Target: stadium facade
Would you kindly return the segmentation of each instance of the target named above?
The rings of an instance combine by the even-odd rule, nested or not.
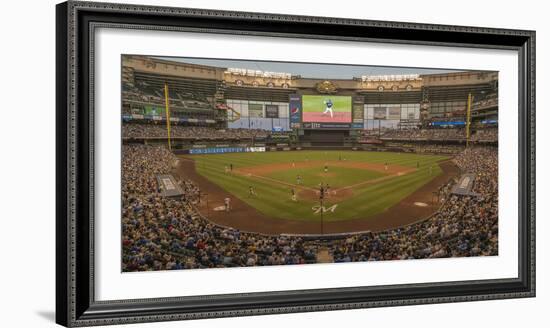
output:
[[[187,152],[195,148],[209,148],[264,147],[268,150],[320,147],[347,147],[372,150],[387,148],[407,151],[411,143],[430,143],[463,144],[467,142],[497,144],[496,129],[498,122],[498,72],[468,71],[438,74],[359,76],[348,79],[322,79],[306,78],[286,72],[268,72],[238,68],[207,66],[142,56],[122,56],[122,102],[123,138],[126,142],[165,143],[167,138],[166,121],[172,123],[171,146],[174,151]],[[323,95],[327,97],[351,97],[350,120],[343,122],[318,122],[305,120],[302,96]],[[210,136],[177,134],[178,126],[258,131],[258,133],[214,134]],[[130,133],[134,124],[153,124],[157,132],[148,134],[145,128],[138,134]],[[405,132],[414,130],[428,131],[424,133]],[[165,110],[168,98],[169,112]],[[453,130],[449,134],[440,130]]]
[[[123,272],[338,262],[393,260],[498,255],[498,72],[470,71],[415,75],[364,75],[341,79],[313,79],[286,72],[269,72],[230,67],[207,66],[149,57],[124,55],[122,59],[122,266]],[[326,156],[333,156],[331,170],[341,167],[348,173],[355,157],[367,155],[375,166],[360,166],[365,171],[379,168],[380,177],[357,184],[358,176],[353,175],[353,183],[331,191],[325,199],[323,191],[302,186],[301,177],[295,182],[276,184],[265,169],[276,156],[292,157],[281,171],[289,171],[295,166],[310,166],[316,179],[323,172],[328,177]],[[358,212],[359,206],[374,207],[387,197],[404,191],[396,203],[366,218],[350,216],[345,220],[324,221],[324,217],[344,211]],[[296,210],[297,215],[315,216],[315,220],[294,220],[259,210],[262,201],[277,205],[268,208]],[[268,179],[239,170],[249,164],[257,168],[261,164]],[[233,154],[209,156],[190,156],[178,154],[210,154],[279,151],[262,154]],[[314,151],[283,151],[332,149],[345,150],[336,152]],[[256,158],[258,165],[252,165],[250,158]],[[233,171],[233,162],[241,166]]]

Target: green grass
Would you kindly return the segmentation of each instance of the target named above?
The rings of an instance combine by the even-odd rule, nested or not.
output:
[[[299,199],[298,203],[291,200],[289,186],[264,179],[236,174],[225,174],[224,167],[232,163],[235,169],[277,163],[289,163],[289,170],[273,171],[266,177],[293,184],[296,184],[296,173],[300,170],[305,185],[312,186],[318,184],[322,167],[315,166],[308,169],[291,169],[291,162],[312,161],[337,161],[341,158],[347,161],[371,163],[386,163],[415,168],[419,165],[419,169],[403,176],[393,176],[378,182],[355,187],[353,197],[340,201],[334,213],[328,212],[324,213],[324,221],[336,221],[362,218],[366,219],[389,208],[443,172],[436,163],[447,158],[443,156],[423,155],[399,153],[338,151],[290,151],[288,152],[242,153],[207,155],[192,155],[186,156],[195,160],[198,173],[265,214],[277,218],[293,220],[316,221],[320,220],[320,215],[313,212],[312,207],[319,203],[313,200]],[[329,173],[335,174],[325,180],[333,188],[349,185],[383,176],[383,173],[373,171],[329,166]],[[248,198],[248,186],[254,186],[258,198]],[[428,170],[430,166],[434,167],[431,176]],[[325,206],[332,206],[329,200]]]
[[[316,188],[320,183],[327,184],[332,188],[336,188],[348,186],[358,182],[359,181],[366,181],[385,176],[384,174],[375,171],[360,169],[350,168],[331,166],[329,165],[327,174],[324,171],[324,165],[319,165],[307,169],[301,168],[297,168],[278,171],[265,175],[265,176],[292,184],[297,184],[297,176],[300,175],[302,179],[302,185],[313,188]]]

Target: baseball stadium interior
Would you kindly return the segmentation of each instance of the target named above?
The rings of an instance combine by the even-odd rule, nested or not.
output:
[[[362,75],[339,79],[310,78],[287,72],[274,72],[199,64],[150,56],[124,55],[122,59],[122,272],[298,264],[417,259],[498,255],[498,71],[452,71],[441,73],[390,75]],[[256,199],[245,199],[262,193],[261,187],[245,186],[245,196],[231,193],[232,179],[224,189],[223,171],[217,176],[208,176],[209,159],[248,154],[259,156],[297,156],[287,163],[293,168],[306,161],[318,163],[327,174],[327,168],[367,169],[374,172],[365,185],[393,181],[424,172],[424,180],[393,203],[384,205],[371,218],[359,219],[354,211],[345,212],[349,220],[329,221],[336,207],[325,206],[322,199],[329,186],[306,187],[295,181],[281,182],[292,194],[292,200],[297,203],[296,197],[320,204],[308,209],[311,220],[301,220],[299,211],[287,215],[295,219],[272,218]],[[343,182],[329,196],[342,201],[339,209],[344,210],[346,197],[354,197]],[[229,157],[224,172],[235,176],[233,165],[243,158]],[[252,171],[236,165],[239,179],[252,179]],[[375,162],[361,166],[350,162],[363,154]],[[273,163],[262,163],[263,169],[282,170]],[[275,179],[274,170],[262,179]],[[316,158],[333,154],[333,159]]]

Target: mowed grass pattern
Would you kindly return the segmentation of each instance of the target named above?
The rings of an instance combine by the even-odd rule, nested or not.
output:
[[[415,168],[419,165],[418,170],[401,176],[392,176],[372,184],[366,184],[353,188],[354,192],[352,197],[339,202],[335,212],[325,212],[322,218],[326,221],[334,221],[356,219],[366,219],[387,209],[398,203],[407,196],[442,173],[437,162],[447,158],[443,156],[408,154],[403,153],[336,151],[291,151],[287,152],[239,153],[204,155],[188,155],[187,157],[195,160],[198,173],[263,213],[272,217],[291,220],[320,221],[320,214],[315,214],[311,207],[318,205],[318,201],[299,199],[297,203],[291,200],[291,187],[264,179],[234,173],[230,174],[225,173],[225,166],[232,164],[234,169],[279,163],[288,163],[290,168],[292,162],[311,161],[336,161],[341,160],[369,163],[386,163]],[[337,173],[330,178],[339,181],[349,181],[353,183],[333,182],[339,186],[345,186],[376,178],[383,173],[367,170],[358,174],[358,169],[329,167],[329,172]],[[304,169],[303,178],[308,185],[320,183],[315,181],[321,167],[315,166],[309,169]],[[295,184],[296,175],[290,170],[277,177],[278,172],[271,172],[269,177]],[[253,186],[258,197],[249,197],[249,186]],[[324,203],[325,207],[333,205],[329,199]]]
[[[320,165],[309,168],[293,168],[290,164],[288,169],[273,172],[264,176],[266,176],[281,181],[292,184],[297,184],[298,176],[301,176],[301,185],[317,189],[320,183],[327,184],[333,189],[352,185],[360,181],[366,181],[385,176],[384,174],[375,171],[363,169],[350,168],[334,166],[329,164],[327,173],[324,172],[324,165]]]

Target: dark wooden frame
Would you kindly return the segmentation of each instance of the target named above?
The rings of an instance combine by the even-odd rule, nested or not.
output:
[[[71,1],[57,5],[56,111],[56,209],[57,213],[56,242],[56,322],[65,326],[83,326],[188,319],[374,307],[526,297],[535,297],[535,31],[358,20],[349,19],[236,12]],[[94,301],[93,185],[94,106],[90,91],[93,86],[93,44],[94,30],[98,27],[192,31],[269,36],[396,43],[416,45],[437,45],[516,50],[519,58],[519,173],[519,237],[519,277],[514,279],[499,279],[366,287],[341,288],[224,295],[107,301]]]

